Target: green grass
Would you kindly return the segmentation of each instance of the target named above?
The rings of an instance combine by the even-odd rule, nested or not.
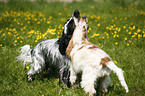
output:
[[[31,2],[19,0],[10,0],[8,3],[0,2],[0,65],[0,95],[3,96],[53,96],[87,96],[82,88],[66,88],[62,89],[58,84],[58,78],[52,77],[51,78],[47,77],[40,79],[40,76],[36,76],[36,80],[32,83],[28,83],[26,74],[28,70],[23,66],[23,62],[16,62],[15,57],[19,55],[18,48],[26,44],[30,44],[32,49],[38,42],[43,40],[60,37],[62,33],[63,29],[63,25],[66,20],[71,17],[72,12],[77,9],[81,12],[81,16],[87,16],[89,21],[89,27],[88,36],[89,40],[99,46],[109,54],[111,58],[115,61],[116,65],[124,70],[124,76],[130,91],[126,95],[124,88],[121,86],[116,74],[112,73],[111,75],[112,81],[109,87],[109,91],[106,95],[97,90],[97,95],[100,96],[104,95],[109,96],[143,96],[145,92],[144,78],[145,48],[145,2],[142,0],[122,0],[118,1],[114,0],[105,0],[100,2],[96,2],[84,0],[83,2],[76,2],[68,3],[56,2],[48,3],[43,1]]]

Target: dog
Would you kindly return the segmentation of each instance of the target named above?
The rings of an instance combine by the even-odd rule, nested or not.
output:
[[[124,78],[122,69],[118,68],[115,64],[111,59],[107,53],[106,53],[97,46],[88,41],[86,37],[86,32],[88,24],[87,25],[88,20],[86,16],[85,16],[81,18],[78,25],[75,29],[73,33],[73,35],[66,50],[66,55],[67,55],[70,60],[71,58],[72,65],[70,65],[70,81],[72,85],[74,84],[77,78],[77,74],[80,73],[82,74],[81,78],[82,80],[80,83],[82,88],[84,88],[85,92],[90,94],[89,95],[91,96],[95,94],[96,94],[95,85],[97,81],[97,80],[101,79],[102,81],[100,84],[100,88],[103,92],[107,92],[107,88],[111,81],[110,76],[109,76],[111,71],[112,71],[117,74],[118,78],[121,83],[122,86],[126,89],[126,93],[130,92],[124,79]]]
[[[71,64],[70,64],[71,62],[70,61],[64,53],[65,53],[68,43],[69,45],[69,40],[71,39],[73,32],[78,23],[78,21],[80,17],[80,12],[77,10],[75,10],[72,15],[72,17],[68,20],[66,22],[64,26],[63,35],[58,39],[51,39],[45,40],[39,43],[32,49],[30,49],[30,45],[24,45],[24,46],[20,48],[20,54],[17,58],[17,60],[24,61],[23,65],[25,66],[29,63],[31,63],[30,68],[30,69],[27,74],[29,83],[30,82],[32,82],[34,77],[33,75],[37,73],[38,75],[43,69],[47,69],[53,71],[52,73],[59,73],[59,85],[62,81],[62,83],[68,87],[69,87],[69,68]]]

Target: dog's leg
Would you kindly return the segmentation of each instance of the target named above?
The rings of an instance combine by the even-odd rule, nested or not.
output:
[[[44,68],[45,63],[44,62],[44,58],[41,58],[43,57],[38,54],[36,54],[32,56],[32,61],[31,68],[28,72],[27,74],[28,76],[28,81],[31,82],[32,80],[32,75],[37,74],[35,73],[40,73],[40,71],[42,71],[43,66]],[[37,53],[39,52],[34,52]]]
[[[107,88],[111,82],[111,80],[110,76],[104,76],[106,77],[102,77],[100,81],[101,85],[100,83],[100,89],[103,93],[107,93],[108,92]]]
[[[89,91],[89,96],[94,96],[92,95],[96,93],[96,89],[95,91],[94,87],[97,77],[97,73],[95,72],[97,72],[95,68],[85,68],[87,69],[83,70],[82,75],[81,87],[84,88],[85,92],[88,93]]]
[[[73,65],[71,65],[70,68],[70,81],[72,85],[75,83],[77,77],[75,71],[73,69]]]

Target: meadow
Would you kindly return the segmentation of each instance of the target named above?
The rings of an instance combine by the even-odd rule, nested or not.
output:
[[[50,77],[45,71],[43,78],[38,75],[33,83],[28,83],[27,78],[27,73],[29,66],[24,67],[22,62],[16,62],[16,58],[19,54],[19,48],[24,45],[27,44],[31,45],[31,49],[39,42],[47,39],[58,38],[60,37],[62,33],[64,28],[63,26],[66,20],[70,18],[74,10],[80,10],[81,16],[87,16],[89,21],[88,37],[90,41],[97,45],[109,54],[112,59],[116,64],[116,65],[124,70],[124,76],[126,81],[129,88],[129,93],[126,94],[124,89],[121,85],[116,75],[112,71],[111,76],[112,81],[109,87],[109,93],[104,94],[97,90],[97,96],[144,96],[145,92],[145,87],[144,83],[145,73],[144,69],[145,57],[145,0],[103,0],[99,0],[95,2],[92,0],[83,0],[83,2],[77,2],[75,1],[71,3],[61,2],[46,2],[43,0],[39,0],[35,2],[32,2],[20,0],[8,0],[8,3],[0,2],[0,95],[3,96],[66,96],[88,96],[82,88],[71,87],[69,88],[66,87],[62,88],[58,85],[59,79],[55,77]]]

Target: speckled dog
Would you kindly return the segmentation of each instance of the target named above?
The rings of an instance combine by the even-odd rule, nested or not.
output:
[[[49,70],[53,70],[53,72],[58,72],[60,76],[59,81],[64,83],[65,85],[69,86],[69,66],[71,62],[70,61],[65,54],[66,47],[67,47],[70,40],[72,36],[74,30],[78,23],[79,17],[80,19],[80,14],[78,10],[75,10],[72,15],[72,17],[68,20],[66,22],[64,26],[64,29],[62,37],[58,39],[50,39],[43,41],[39,43],[32,49],[30,49],[30,45],[25,45],[22,47],[21,48],[20,53],[21,53],[17,58],[17,60],[24,61],[24,63],[25,67],[28,63],[31,63],[31,68],[28,72],[27,74],[28,76],[28,81],[32,81],[32,75],[37,74],[35,73],[40,73],[43,69],[47,67]]]

